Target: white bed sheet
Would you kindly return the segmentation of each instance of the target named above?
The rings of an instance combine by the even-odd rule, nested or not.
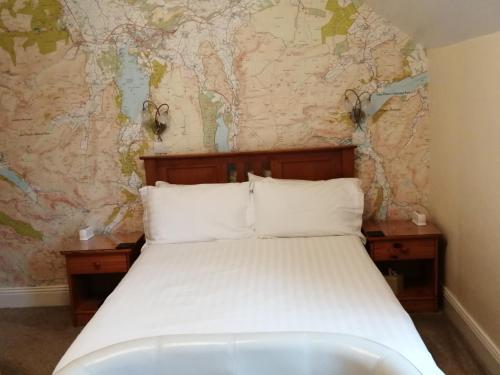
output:
[[[180,244],[157,245],[146,244],[140,256],[122,281],[83,330],[59,362],[56,371],[80,356],[113,344],[143,337],[173,334],[248,333],[267,332],[317,332],[340,333],[363,337],[383,344],[399,352],[407,358],[424,374],[441,374],[410,319],[369,257],[359,238],[354,236],[331,237],[256,239]]]

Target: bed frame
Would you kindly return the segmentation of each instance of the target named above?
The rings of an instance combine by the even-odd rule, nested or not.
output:
[[[355,146],[338,146],[336,147],[310,148],[306,149],[261,151],[197,154],[166,155],[143,156],[139,159],[144,161],[147,185],[154,185],[156,181],[164,181],[176,184],[185,184],[242,182],[247,180],[247,171],[260,176],[271,176],[275,178],[317,180],[345,177],[354,177],[354,154]]]

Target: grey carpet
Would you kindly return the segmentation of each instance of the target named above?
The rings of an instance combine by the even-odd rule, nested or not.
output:
[[[461,334],[453,325],[443,312],[438,313],[422,314],[413,314],[412,317],[415,325],[427,347],[438,365],[447,375],[486,375],[486,373],[481,367],[476,358],[466,344]]]
[[[6,309],[0,309],[0,367],[1,375],[44,375],[51,374],[58,361],[64,352],[81,330],[72,326],[68,307],[46,307],[42,308]]]
[[[72,341],[81,330],[71,326],[68,307],[47,307],[45,308],[8,309],[0,309],[0,369],[1,375],[46,375],[50,374],[61,356]],[[419,331],[437,363],[444,372],[449,375],[485,375],[463,341],[460,335],[443,313],[435,314],[417,314],[412,316]]]

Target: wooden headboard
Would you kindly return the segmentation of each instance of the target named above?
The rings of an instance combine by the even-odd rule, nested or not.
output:
[[[354,177],[354,145],[305,149],[260,151],[220,153],[142,156],[145,168],[147,185],[154,185],[156,181],[164,181],[177,184],[219,183],[232,182],[242,182],[247,180],[247,171],[262,176],[271,176],[276,178],[293,179],[319,180],[343,177]]]

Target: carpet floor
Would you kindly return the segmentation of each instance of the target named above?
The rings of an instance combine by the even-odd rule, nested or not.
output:
[[[78,334],[82,328],[74,328],[71,324],[68,307],[45,307],[43,308],[8,309],[0,309],[0,375],[49,375],[66,349]],[[437,363],[440,368],[448,375],[485,375],[475,358],[465,344],[459,333],[443,313],[434,314],[416,314],[412,316],[416,326]]]

